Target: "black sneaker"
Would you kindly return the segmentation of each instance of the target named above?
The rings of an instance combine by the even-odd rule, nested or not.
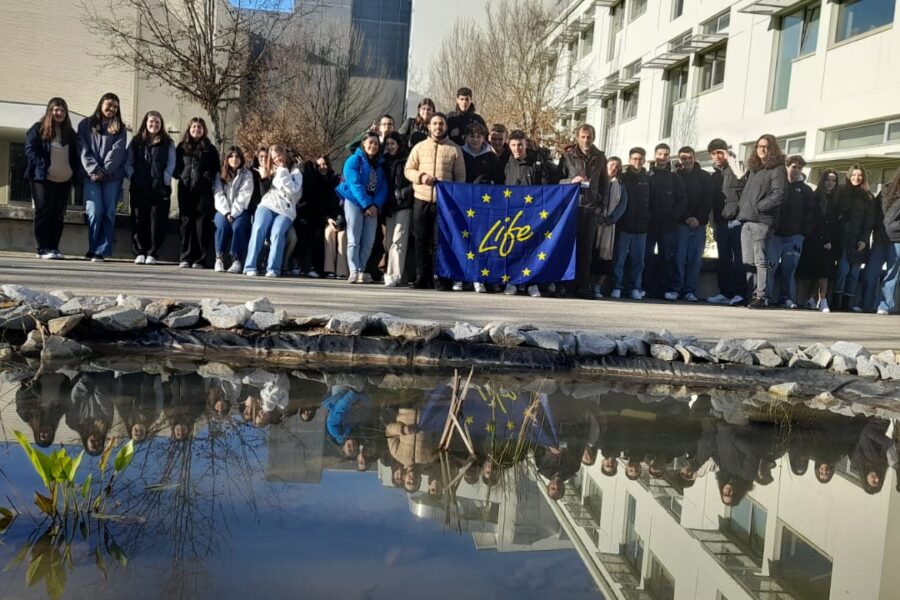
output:
[[[767,307],[766,299],[762,298],[753,298],[747,305],[748,308],[753,309],[762,309]]]
[[[93,252],[88,251],[84,256],[86,260],[90,260],[89,261],[95,257],[93,256],[95,256]]]

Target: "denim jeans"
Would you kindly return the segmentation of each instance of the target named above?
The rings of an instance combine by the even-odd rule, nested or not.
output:
[[[773,228],[769,225],[761,223],[745,222],[742,227],[741,238],[741,250],[746,279],[746,284],[748,295],[761,299],[767,298],[769,293],[768,284],[769,261],[768,256],[769,245],[773,234]]]
[[[851,300],[855,296],[857,289],[861,268],[861,264],[850,264],[845,251],[841,255],[838,262],[838,269],[834,287],[836,296],[841,294],[851,296]]]
[[[898,284],[900,281],[900,243],[893,243],[885,249],[887,249],[886,261],[888,265],[888,270],[881,283],[881,290],[879,298],[879,303],[877,308],[884,310],[891,314],[895,313],[896,303],[896,295]]]
[[[347,200],[344,204],[344,211],[347,223],[347,256],[350,272],[364,272],[374,243],[378,221],[378,217],[366,217],[363,210],[354,202]]]
[[[731,228],[726,224],[715,224],[714,233],[718,254],[717,277],[719,290],[722,295],[731,298],[737,295],[745,296],[746,286],[741,248],[741,232],[743,228],[739,225]]]
[[[693,228],[685,225],[679,227],[680,239],[677,248],[679,254],[676,258],[679,264],[684,264],[683,287],[679,290],[682,295],[696,294],[702,263],[702,258],[706,242],[706,225]]]
[[[111,255],[114,245],[116,206],[122,195],[122,180],[93,182],[88,177],[84,182],[84,194],[85,210],[88,222],[89,252],[105,257]]]
[[[646,237],[645,260],[645,271],[648,277],[653,278],[649,283],[648,291],[651,296],[660,296],[664,293],[671,292],[679,293],[684,285],[685,265],[683,261],[678,260],[679,256],[685,257],[684,245],[685,237],[680,229],[687,226],[679,225],[673,231],[657,233],[648,233]],[[658,254],[654,255],[654,247],[657,247]]]
[[[862,274],[862,293],[859,305],[865,312],[873,312],[880,298],[881,282],[882,281],[883,267],[888,260],[888,255],[891,249],[891,245],[874,244],[871,249],[868,260]]]
[[[266,239],[270,240],[270,246],[268,255],[267,272],[273,272],[280,275],[284,256],[284,249],[288,232],[292,227],[292,219],[277,213],[260,204],[255,211],[251,236],[246,260],[244,264],[244,272],[255,271],[258,258]]]
[[[644,264],[647,233],[634,233],[617,230],[613,255],[613,288],[620,290],[642,290],[642,279]],[[624,268],[628,259],[631,278],[631,285],[623,287]]]
[[[249,211],[244,211],[230,223],[225,216],[217,211],[214,218],[215,226],[215,251],[217,257],[223,257],[228,251],[234,260],[243,261],[247,253],[250,234],[250,216]]]
[[[776,271],[780,272],[780,295],[777,303],[782,304],[789,299],[793,302],[797,303],[796,282],[796,273],[803,247],[804,235],[782,236],[773,235],[769,245],[769,269],[767,287],[774,294]]]

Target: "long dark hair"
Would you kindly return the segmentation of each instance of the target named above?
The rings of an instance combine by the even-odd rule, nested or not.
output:
[[[840,179],[837,173],[834,169],[828,168],[823,170],[819,178],[815,192],[815,196],[822,202],[826,202],[837,194]],[[832,175],[835,177],[836,181],[834,188],[829,192],[826,188],[827,179]]]
[[[386,148],[387,140],[392,139],[397,143],[399,148],[397,154],[391,157],[384,152],[385,156],[389,158],[390,161],[401,159],[406,157],[408,153],[407,145],[405,138],[396,131],[393,131],[385,138],[383,146],[384,146],[383,150]]]
[[[246,163],[245,157],[240,147],[236,146],[231,146],[225,154],[222,163],[220,175],[221,179],[226,182],[230,182],[236,175],[238,170],[245,167]],[[232,169],[228,161],[231,156],[237,156],[241,162],[239,169]]]
[[[436,106],[434,102],[431,98],[425,98],[421,99],[417,106],[415,121],[415,124],[417,128],[425,127],[429,126],[427,122],[423,121],[419,113],[419,109],[424,106],[430,106],[433,112],[436,112]]]
[[[102,123],[105,118],[102,112],[103,103],[107,100],[113,100],[118,104],[115,116],[111,119],[107,127],[107,133],[115,135],[124,129],[124,124],[121,117],[121,104],[119,98],[115,93],[107,92],[101,97],[89,122],[93,130],[98,132]]]
[[[197,149],[205,150],[211,147],[212,143],[208,137],[208,128],[205,120],[201,117],[194,117],[189,122],[182,137],[181,144],[187,154],[193,154]],[[191,137],[190,132],[191,126],[195,123],[199,123],[203,128],[203,135],[199,140],[195,140]]]
[[[883,200],[886,207],[888,207],[892,205],[900,199],[900,167],[895,172],[891,179],[885,186],[883,190]]]
[[[758,171],[762,169],[770,169],[779,166],[784,166],[786,159],[775,137],[770,134],[764,134],[758,138],[756,143],[751,149],[750,154],[747,160],[747,166],[752,171]],[[758,142],[766,139],[768,146],[768,155],[764,162],[758,157],[756,149]]]
[[[75,140],[75,133],[71,124],[68,107],[66,101],[60,97],[54,97],[49,100],[46,109],[45,114],[40,123],[40,129],[41,139],[45,142],[50,142],[59,134],[62,143],[67,145]],[[52,116],[52,110],[57,107],[62,107],[65,111],[65,117],[62,123],[57,125]]]
[[[142,119],[136,138],[145,144],[154,143],[163,143],[168,144],[172,140],[166,131],[164,119],[158,111],[148,111]],[[150,117],[156,117],[160,122],[160,131],[151,139],[149,131],[147,129],[147,124]]]

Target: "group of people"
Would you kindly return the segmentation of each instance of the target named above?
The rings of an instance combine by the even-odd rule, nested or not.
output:
[[[454,109],[445,115],[426,97],[398,130],[391,115],[383,115],[362,135],[338,177],[326,155],[306,162],[284,146],[259,147],[250,162],[239,147],[229,147],[222,161],[202,118],[192,118],[178,145],[168,135],[161,114],[150,110],[128,145],[116,95],[104,94],[93,114],[73,130],[64,99],[52,98],[42,119],[29,130],[26,150],[34,203],[37,255],[46,259],[62,258],[58,245],[72,182],[83,181],[89,236],[87,258],[100,263],[112,253],[116,208],[126,176],[130,181],[133,250],[136,264],[156,264],[165,237],[173,178],[178,180],[182,267],[208,268],[214,246],[214,270],[274,277],[284,274],[341,277],[355,284],[382,281],[388,288],[409,283],[418,289],[493,291],[484,281],[448,281],[434,273],[437,232],[437,181],[514,185],[579,184],[575,280],[570,282],[536,282],[522,286],[529,295],[556,294],[592,299],[618,298],[699,301],[698,285],[709,226],[718,248],[718,291],[708,302],[761,308],[773,305],[889,314],[895,311],[897,284],[900,279],[900,169],[874,198],[863,165],[852,165],[843,177],[832,169],[823,170],[815,191],[805,181],[802,156],[785,157],[773,135],[760,135],[745,163],[739,163],[724,140],[714,139],[707,145],[713,171],[701,169],[693,147],[683,146],[674,157],[668,144],[658,143],[649,159],[645,148],[632,147],[625,162],[596,148],[594,127],[582,123],[557,162],[522,131],[496,124],[489,128],[475,109],[472,90],[459,88]],[[810,290],[797,290],[798,276],[813,280]],[[503,292],[512,296],[520,290],[508,284]]]

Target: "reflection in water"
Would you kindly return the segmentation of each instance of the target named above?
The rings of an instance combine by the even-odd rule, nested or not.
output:
[[[425,586],[449,586],[473,597],[557,595],[579,597],[646,598],[689,598],[889,598],[899,582],[890,566],[900,548],[898,495],[881,489],[896,476],[897,450],[891,422],[798,411],[777,426],[767,421],[773,413],[732,392],[509,377],[475,378],[459,417],[475,447],[474,457],[457,436],[446,453],[437,451],[451,401],[450,378],[409,375],[263,371],[211,364],[174,369],[124,372],[95,369],[49,373],[2,386],[2,477],[12,487],[8,499],[25,512],[32,483],[11,440],[13,430],[30,431],[37,446],[75,445],[96,457],[110,437],[134,439],[140,449],[116,493],[117,513],[131,520],[105,524],[104,532],[130,564],[112,569],[75,545],[68,556],[41,538],[23,545],[34,529],[29,519],[19,518],[1,539],[0,560],[13,565],[19,551],[24,565],[0,574],[0,595],[41,595],[42,589],[24,589],[25,571],[45,559],[57,572],[68,562],[71,597],[235,597],[248,593],[327,589],[330,582],[347,593],[381,597],[419,597],[401,583],[410,577]],[[446,582],[447,574],[428,562],[435,555],[484,581],[476,590]],[[337,583],[327,569],[359,569],[359,577]],[[513,554],[528,550],[542,556],[538,568]],[[471,535],[466,552],[451,532]],[[266,565],[282,565],[276,580],[264,573]],[[374,555],[388,571],[366,570]],[[353,543],[340,544],[341,532],[349,526]],[[290,566],[294,555],[307,558]]]

